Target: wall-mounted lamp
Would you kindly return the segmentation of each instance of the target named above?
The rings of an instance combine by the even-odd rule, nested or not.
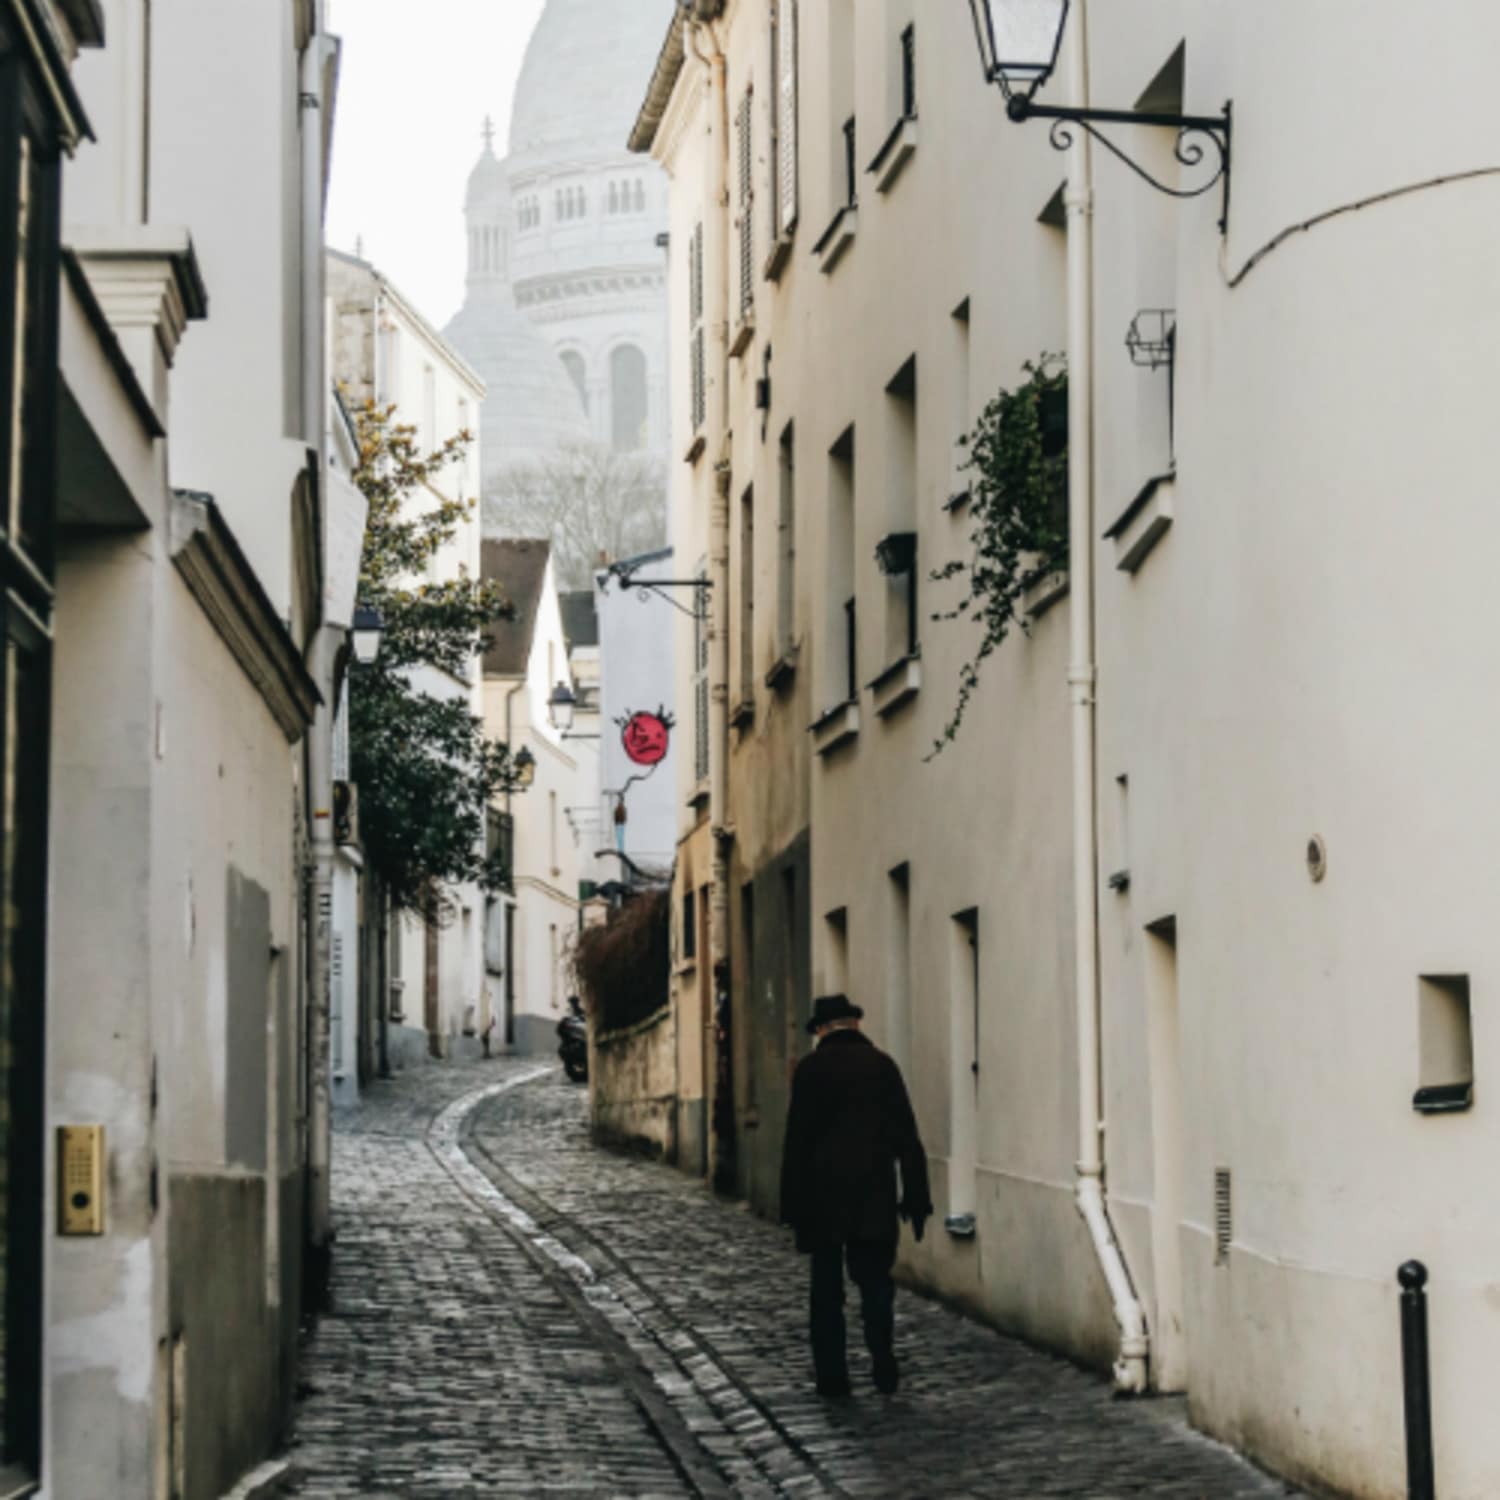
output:
[[[553,690],[549,699],[549,717],[554,726],[565,735],[572,729],[577,707],[577,697],[566,682],[560,680]]]
[[[1225,192],[1219,230],[1227,233],[1231,160],[1232,106],[1226,103],[1223,116],[1194,116],[1171,113],[1057,107],[1036,103],[1036,95],[1056,71],[1072,0],[969,0],[986,81],[998,84],[1006,98],[1008,116],[1019,124],[1033,118],[1052,119],[1051,141],[1056,150],[1070,150],[1075,136],[1066,126],[1076,124],[1156,189],[1180,200],[1202,196],[1222,180]],[[1217,153],[1218,167],[1208,181],[1195,188],[1179,189],[1154,177],[1095,127],[1101,124],[1163,126],[1179,131],[1175,152],[1178,161],[1191,169],[1203,163],[1208,153],[1205,139]]]
[[[356,606],[350,633],[355,661],[362,666],[371,666],[378,658],[383,640],[384,622],[379,611],[371,605],[361,604]]]
[[[528,790],[535,780],[537,765],[535,757],[528,747],[523,746],[513,759],[511,765],[511,779],[514,786],[521,791]]]

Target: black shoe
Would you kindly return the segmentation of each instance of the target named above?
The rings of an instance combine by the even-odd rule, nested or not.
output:
[[[897,1391],[900,1381],[899,1364],[893,1355],[888,1354],[876,1358],[873,1363],[872,1371],[873,1381],[877,1390],[884,1394],[890,1395]]]
[[[832,1379],[818,1379],[817,1384],[817,1391],[820,1396],[832,1399],[847,1397],[851,1395],[851,1386],[847,1377]]]

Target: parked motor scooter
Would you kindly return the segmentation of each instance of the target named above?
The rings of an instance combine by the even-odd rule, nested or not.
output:
[[[569,996],[569,1012],[562,1017],[556,1028],[560,1041],[558,1052],[568,1078],[577,1083],[587,1082],[588,1077],[588,1055],[587,1022],[579,997]]]

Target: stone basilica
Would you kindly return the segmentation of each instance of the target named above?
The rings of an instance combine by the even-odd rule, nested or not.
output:
[[[483,149],[467,185],[467,297],[444,333],[488,383],[481,430],[485,495],[496,493],[510,468],[589,441],[617,452],[664,456],[668,434],[666,326],[666,185],[656,165],[628,153],[626,139],[674,0],[548,0],[527,50],[514,101],[507,156],[495,156],[493,127],[486,121]]]

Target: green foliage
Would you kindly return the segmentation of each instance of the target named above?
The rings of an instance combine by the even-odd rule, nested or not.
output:
[[[1067,372],[1061,356],[1045,355],[1023,367],[1028,379],[1013,391],[1002,391],[987,404],[972,433],[962,440],[968,454],[963,468],[971,477],[971,555],[967,561],[954,560],[931,574],[937,582],[962,576],[968,589],[953,609],[934,615],[937,620],[974,620],[982,630],[974,656],[961,668],[955,708],[931,754],[936,755],[955,739],[978,685],[983,663],[1005,640],[1014,626],[1026,633],[1029,624],[1019,605],[1028,587],[1038,578],[1068,566],[1068,465],[1066,431]]]
[[[671,938],[671,890],[649,890],[628,900],[607,922],[588,926],[579,935],[572,959],[573,971],[584,1000],[599,1032],[621,1029],[650,1018],[670,1001]]]
[[[472,513],[473,503],[441,498],[435,481],[473,439],[462,432],[431,453],[421,451],[414,428],[395,422],[394,409],[366,401],[353,412],[360,457],[353,478],[370,506],[360,572],[360,601],[378,609],[386,627],[378,661],[350,675],[350,774],[359,788],[360,826],[366,860],[396,906],[414,909],[435,920],[443,916],[442,883],[474,880],[494,889],[503,873],[486,859],[483,840],[486,809],[512,777],[509,747],[486,738],[466,696],[438,697],[413,687],[413,670],[427,665],[463,677],[484,645],[488,628],[513,612],[495,585],[474,578],[422,583],[430,563]]]

